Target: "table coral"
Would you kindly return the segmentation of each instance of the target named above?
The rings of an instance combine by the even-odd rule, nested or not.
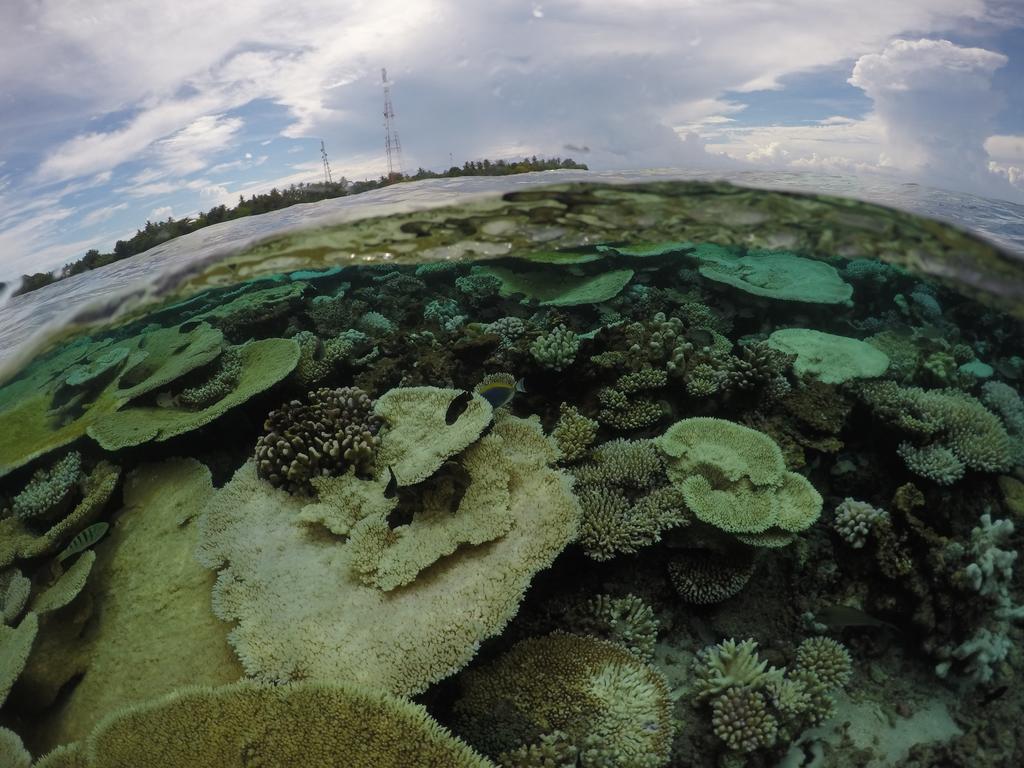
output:
[[[469,662],[485,639],[501,631],[518,609],[519,603],[535,574],[548,566],[578,532],[580,510],[565,474],[550,467],[558,451],[538,451],[538,441],[544,441],[538,423],[506,416],[495,422],[490,436],[504,443],[495,467],[495,485],[507,488],[513,526],[508,533],[482,547],[463,546],[420,573],[410,584],[388,593],[364,584],[355,571],[347,543],[330,536],[310,536],[309,525],[298,517],[305,502],[260,479],[251,460],[215,496],[201,519],[200,560],[220,572],[213,596],[214,611],[225,621],[237,621],[229,639],[249,674],[268,681],[285,681],[302,678],[348,679],[404,695],[416,694]],[[420,450],[419,444],[400,442],[406,452]],[[396,451],[395,462],[402,466],[403,455]],[[447,401],[441,399],[442,423]]]

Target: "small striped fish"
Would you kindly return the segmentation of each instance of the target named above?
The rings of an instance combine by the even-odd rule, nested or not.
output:
[[[67,547],[57,556],[57,561],[60,562],[90,547],[103,537],[109,528],[109,524],[105,522],[100,522],[89,526],[74,537]]]

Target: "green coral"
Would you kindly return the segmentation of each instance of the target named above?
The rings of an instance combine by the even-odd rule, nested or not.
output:
[[[860,390],[861,396],[880,418],[916,438],[900,451],[912,470],[916,466],[934,479],[943,478],[940,482],[954,482],[958,475],[957,461],[968,469],[986,472],[1005,472],[1020,460],[1016,448],[1001,420],[974,397],[955,389],[927,390],[916,387],[904,387],[890,380],[863,384]]]
[[[869,343],[852,338],[830,334],[810,329],[791,328],[774,331],[766,342],[772,348],[784,353],[797,356],[792,367],[797,375],[810,377],[827,384],[838,384],[854,379],[876,378],[884,374],[889,366],[889,358],[884,352]]]
[[[385,693],[339,683],[307,682],[276,686],[245,681],[217,688],[188,687],[159,699],[114,712],[99,723],[85,741],[58,751],[38,762],[36,768],[56,768],[73,764],[83,768],[111,768],[129,765],[158,765],[164,768],[271,766],[305,766],[312,768],[343,765],[347,768],[493,768],[493,764],[469,748],[432,719],[423,707]]]
[[[555,371],[560,371],[569,366],[574,362],[580,344],[579,337],[564,325],[560,324],[549,332],[538,337],[529,347],[532,356],[542,367]]]
[[[649,662],[653,655],[659,624],[652,608],[640,598],[632,594],[619,598],[606,594],[598,594],[576,611],[571,621],[573,631],[597,637],[619,644],[638,657]]]
[[[109,349],[111,339],[81,339],[33,362],[16,379],[0,389],[0,430],[6,438],[0,442],[0,476],[83,436],[94,424],[132,405],[134,401],[166,387],[190,372],[210,363],[222,353],[223,333],[204,323],[190,321],[178,327],[145,329],[116,343],[124,352],[122,363],[112,366],[103,365],[103,375],[87,375],[68,368],[76,364],[92,366],[98,358],[123,357]]]
[[[158,401],[156,405],[134,405],[104,416],[88,427],[88,434],[106,450],[117,450],[153,441],[164,441],[207,425],[261,392],[265,391],[286,377],[295,367],[299,354],[298,344],[291,339],[266,339],[248,342],[237,349],[242,371],[230,388],[226,379],[211,385],[199,397],[213,398],[213,402],[197,410],[173,402],[173,398],[168,402]]]
[[[518,272],[503,267],[475,267],[473,274],[491,276],[500,281],[499,294],[504,297],[521,294],[543,306],[572,306],[604,302],[616,296],[632,279],[634,272],[628,269],[607,271],[588,276],[577,276],[565,270],[554,270]]]
[[[792,540],[794,534],[806,529],[818,519],[822,506],[822,497],[804,476],[786,470],[781,449],[768,435],[736,423],[714,418],[699,417],[678,421],[658,439],[658,445],[665,455],[668,475],[673,484],[680,490],[687,506],[698,519],[723,531],[738,535],[744,542],[762,546],[780,546]]]
[[[24,489],[14,497],[12,504],[12,513],[23,520],[51,519],[61,514],[65,510],[77,488],[82,475],[81,456],[77,451],[72,451],[47,468],[37,469]]]
[[[662,675],[618,645],[593,638],[557,632],[548,636],[523,640],[492,664],[467,672],[462,679],[462,695],[455,705],[456,731],[486,753],[496,755],[534,743],[558,730],[579,750],[581,766],[633,768],[655,768],[667,764],[673,729],[668,685]]]
[[[571,405],[563,402],[559,408],[559,418],[552,430],[551,434],[561,453],[561,460],[565,462],[572,462],[581,458],[585,455],[596,438],[598,429],[598,423],[582,414],[578,409]]]

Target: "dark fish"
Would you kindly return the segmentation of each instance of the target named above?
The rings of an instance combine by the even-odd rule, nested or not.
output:
[[[815,619],[821,623],[833,629],[844,629],[850,627],[873,627],[886,628],[899,631],[895,625],[881,620],[859,609],[850,606],[837,605],[824,608],[815,614]]]
[[[396,477],[391,466],[388,466],[388,470],[390,475],[390,478],[383,493],[384,497],[388,499],[394,498],[397,493],[397,489],[398,485]]]
[[[468,391],[463,391],[452,400],[448,407],[445,417],[445,423],[450,426],[455,423],[458,419],[466,410],[473,397],[473,393]]]
[[[1002,697],[1007,691],[1009,687],[1008,685],[1003,685],[995,689],[986,693],[982,698],[980,702],[980,706],[984,706]]]

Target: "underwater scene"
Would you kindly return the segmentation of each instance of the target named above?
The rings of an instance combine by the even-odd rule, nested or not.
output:
[[[232,767],[548,768],[1002,766],[1024,765],[1024,569],[1017,563],[1024,527],[1024,265],[998,246],[946,224],[858,200],[693,181],[532,186],[457,205],[286,231],[188,266],[146,301],[91,315],[48,335],[0,386],[0,768]]]

